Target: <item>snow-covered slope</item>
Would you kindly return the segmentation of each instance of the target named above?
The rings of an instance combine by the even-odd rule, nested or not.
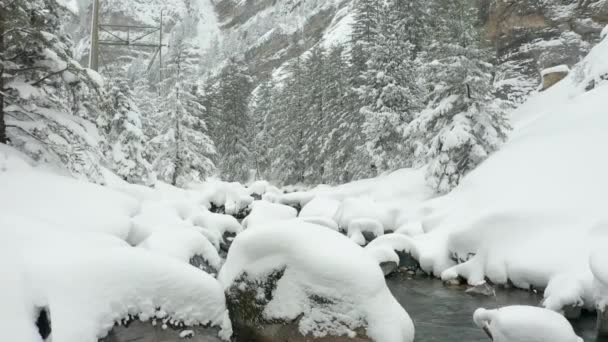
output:
[[[426,234],[417,239],[417,253],[423,267],[446,279],[463,276],[473,285],[487,278],[496,283],[512,282],[519,287],[546,287],[544,304],[550,308],[558,310],[567,305],[594,305],[590,291],[592,276],[588,266],[589,253],[595,245],[606,243],[608,235],[605,195],[608,191],[608,159],[603,142],[608,125],[605,109],[608,105],[608,39],[592,50],[588,57],[576,66],[572,74],[549,91],[537,94],[514,113],[517,129],[507,144],[467,177],[458,188],[445,197],[426,203],[421,211],[421,222]],[[465,263],[450,268],[450,257]]]
[[[110,174],[106,174],[106,187],[58,175],[42,166],[37,166],[21,153],[5,145],[0,146],[0,261],[3,277],[0,286],[0,317],[5,324],[0,324],[0,341],[41,341],[35,323],[40,311],[45,309],[51,315],[52,340],[68,342],[94,342],[110,331],[116,322],[135,317],[145,321],[158,321],[170,325],[207,325],[221,328],[220,336],[227,340],[231,331],[223,290],[212,276],[190,265],[190,257],[199,256],[216,271],[222,262],[218,255],[219,243],[226,228],[222,220],[199,222],[194,218],[209,214],[210,199],[218,197],[210,186],[207,192],[183,190],[159,183],[155,189],[129,184]],[[129,245],[137,237],[144,242],[138,248]],[[207,239],[217,235],[215,246]],[[242,229],[233,217],[236,226],[233,230]]]

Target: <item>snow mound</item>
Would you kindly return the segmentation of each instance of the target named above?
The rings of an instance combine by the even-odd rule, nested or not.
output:
[[[17,246],[18,252],[13,258],[18,270],[17,276],[28,281],[21,284],[3,283],[3,291],[22,293],[21,303],[16,303],[33,315],[37,308],[47,308],[52,318],[52,340],[71,342],[96,341],[103,336],[119,321],[131,315],[137,316],[142,320],[156,319],[188,325],[210,325],[222,327],[222,337],[227,338],[231,333],[222,287],[213,277],[173,258],[153,254],[143,249],[131,247],[121,240],[110,235],[95,233],[71,233],[51,228],[39,221],[6,215],[0,223],[0,230],[4,239]],[[9,340],[26,341],[22,338],[31,332],[23,331],[20,336]],[[35,322],[35,316],[21,317],[28,322]]]
[[[277,188],[266,181],[256,181],[247,186],[248,192],[251,195],[255,195],[262,196],[268,193],[281,194],[282,192]]]
[[[347,235],[355,242],[360,245],[366,245],[366,238],[364,237],[364,233],[368,233],[374,238],[380,236],[384,234],[384,230],[381,222],[378,221],[378,220],[366,218],[360,218],[351,220],[348,226]]]
[[[190,185],[190,189],[195,190],[201,193],[203,197],[207,202],[209,208],[212,204],[217,207],[224,207],[226,214],[233,215],[238,213],[249,206],[254,200],[250,195],[249,190],[239,183],[230,183],[212,179],[211,179],[203,183]]]
[[[300,217],[300,220],[313,224],[314,224],[328,228],[335,231],[339,231],[339,228],[336,222],[329,218],[321,216],[309,216],[305,217]]]
[[[335,199],[321,196],[317,196],[305,205],[298,216],[303,218],[310,217],[325,217],[333,219],[340,206],[340,201]]]
[[[0,152],[0,188],[5,196],[0,196],[0,213],[9,213],[13,215],[34,218],[48,223],[63,230],[75,232],[101,232],[113,235],[122,239],[127,237],[131,228],[131,217],[138,212],[139,206],[137,201],[114,190],[87,182],[58,175],[36,168],[31,167],[29,159],[9,148],[3,146]]]
[[[337,211],[334,218],[342,230],[347,230],[352,221],[363,219],[374,220],[378,222],[382,225],[382,231],[386,230],[391,230],[394,225],[394,215],[386,210],[385,207],[368,197],[350,197],[343,200],[343,201]]]
[[[219,278],[225,289],[229,289],[238,278],[245,273],[252,278],[262,278],[275,271],[284,269],[284,273],[273,293],[273,297],[264,310],[264,318],[294,320],[302,315],[299,328],[302,334],[314,332],[315,336],[353,334],[356,328],[365,327],[368,336],[377,342],[412,342],[414,335],[414,326],[407,313],[392,296],[385,283],[383,275],[375,260],[344,236],[328,229],[294,220],[267,225],[262,229],[246,230],[235,239]],[[332,304],[320,309],[312,297],[327,299]]]
[[[575,334],[571,325],[563,316],[555,312],[549,310],[536,307],[524,306],[510,306],[494,310],[478,309],[475,311],[473,319],[476,325],[485,330],[491,335],[494,342],[583,342],[583,339],[579,337]]]
[[[314,194],[309,192],[302,191],[295,192],[284,194],[280,197],[278,202],[285,205],[302,208],[309,202],[314,198]]]
[[[246,217],[243,223],[243,227],[247,229],[276,221],[289,220],[294,218],[298,215],[296,209],[285,205],[267,202],[265,201],[255,201],[251,207],[252,209],[250,215]]]
[[[220,269],[222,261],[214,245],[203,235],[198,231],[191,229],[181,229],[177,230],[166,230],[152,234],[138,246],[152,252],[176,258],[181,261],[187,263],[195,256],[200,256],[212,267],[216,270]]]
[[[203,213],[195,216],[190,219],[192,223],[196,226],[208,229],[216,230],[221,237],[226,233],[236,234],[240,233],[243,229],[240,223],[233,216],[214,213],[207,211]]]

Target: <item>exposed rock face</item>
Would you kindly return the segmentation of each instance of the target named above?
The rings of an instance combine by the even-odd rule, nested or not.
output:
[[[597,324],[598,336],[607,337],[608,337],[608,307],[604,307],[603,309],[598,309],[597,312]]]
[[[542,88],[543,91],[548,89],[563,79],[568,75],[568,71],[554,71],[556,72],[543,73],[542,76],[543,81]]]
[[[478,0],[481,11],[480,21],[485,29],[486,38],[495,47],[501,67],[497,78],[501,87],[500,94],[517,102],[524,99],[530,91],[535,89],[540,82],[540,71],[563,64],[571,67],[586,55],[592,46],[599,41],[601,31],[608,23],[608,1],[602,0]],[[561,75],[549,76],[549,83],[558,79]]]
[[[249,279],[247,274],[243,274],[226,293],[226,298],[234,333],[233,337],[236,342],[306,342],[312,341],[333,342],[366,342],[371,341],[361,329],[356,330],[357,336],[353,338],[346,336],[327,336],[323,337],[305,336],[299,332],[300,316],[294,320],[266,319],[263,311],[273,297],[273,292],[276,288],[278,281],[284,276],[284,269],[271,274],[261,281]],[[325,298],[310,298],[321,307],[327,304],[332,304]]]
[[[228,55],[235,54],[243,54],[253,73],[261,76],[265,76],[291,59],[310,49],[322,39],[329,28],[339,20],[337,13],[349,6],[352,0],[251,0],[244,1],[221,0],[215,4],[222,32],[222,53]]]
[[[163,328],[162,322],[155,325],[149,322],[143,322],[136,320],[127,325],[116,325],[105,338],[102,339],[98,342],[129,342],[133,341],[144,342],[179,342],[187,340],[193,342],[221,342],[222,340],[217,336],[218,332],[217,329],[198,327],[188,327],[176,329],[166,326]]]

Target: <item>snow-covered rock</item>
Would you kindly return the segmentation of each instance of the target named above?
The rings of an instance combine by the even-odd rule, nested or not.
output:
[[[176,230],[166,230],[154,233],[137,246],[153,252],[172,257],[186,263],[191,263],[192,259],[196,257],[202,258],[206,265],[199,265],[194,265],[204,270],[208,270],[206,266],[211,266],[214,271],[219,271],[222,261],[214,245],[203,235],[199,231],[192,229],[178,229]]]
[[[0,225],[3,241],[17,246],[18,252],[11,261],[18,265],[17,273],[23,283],[2,283],[2,292],[23,294],[20,302],[15,304],[34,314],[36,308],[46,308],[51,316],[53,339],[68,342],[96,341],[110,330],[116,322],[130,316],[137,316],[143,321],[156,318],[186,325],[208,324],[222,328],[222,337],[227,338],[231,332],[222,288],[214,278],[174,258],[151,253],[143,249],[131,247],[123,241],[109,235],[97,233],[70,233],[45,226],[44,222],[5,215]],[[22,341],[29,331],[24,331],[11,338],[1,340]],[[31,324],[36,318],[26,316],[15,320],[24,319]],[[13,307],[4,307],[3,310],[13,311]]]
[[[298,217],[306,218],[307,217],[325,217],[333,219],[340,206],[340,201],[329,197],[320,196],[316,196],[303,207]]]
[[[223,207],[226,214],[231,215],[236,215],[249,206],[254,200],[250,195],[249,191],[242,184],[225,182],[213,179],[210,179],[205,182],[200,184],[194,184],[190,185],[190,188],[201,193],[203,198],[206,200],[209,209],[212,205],[216,207]]]
[[[349,197],[342,201],[342,202],[334,217],[340,228],[346,231],[352,221],[360,219],[374,220],[378,222],[382,225],[382,231],[394,226],[393,219],[388,211],[378,203],[369,197]]]
[[[299,217],[302,221],[322,226],[326,227],[333,230],[337,231],[340,229],[339,228],[336,222],[332,219],[327,217],[321,216],[308,216],[306,217]]]
[[[255,201],[251,207],[252,209],[250,215],[246,217],[243,223],[243,227],[247,229],[265,224],[270,222],[287,220],[295,218],[297,215],[297,210],[292,207],[280,204],[272,203],[264,201]]]
[[[579,337],[575,334],[571,325],[563,316],[553,311],[537,307],[523,306],[511,306],[494,310],[478,309],[475,311],[473,319],[476,325],[488,333],[494,342],[583,342],[583,339]]]
[[[382,223],[375,219],[369,218],[358,218],[350,221],[348,225],[347,234],[351,239],[360,245],[364,245],[368,242],[384,234],[384,229]],[[361,241],[361,236],[363,238]]]
[[[239,222],[232,216],[207,211],[203,213],[192,217],[191,216],[190,220],[194,225],[203,228],[215,230],[222,236],[227,233],[235,235],[241,232],[243,228]]]
[[[395,300],[386,286],[383,275],[375,259],[343,235],[322,227],[294,220],[268,224],[262,229],[249,229],[237,236],[218,278],[227,292],[228,303],[237,335],[252,324],[258,327],[277,322],[297,325],[300,334],[318,337],[346,335],[352,337],[363,328],[368,337],[377,342],[412,342],[414,335],[414,328],[411,320],[405,311]]]

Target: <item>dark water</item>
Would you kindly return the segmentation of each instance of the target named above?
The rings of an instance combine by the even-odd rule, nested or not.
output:
[[[387,284],[395,297],[404,307],[411,317],[416,328],[416,342],[489,342],[490,340],[483,331],[475,326],[472,320],[473,312],[480,307],[491,309],[511,305],[539,305],[543,295],[528,291],[496,289],[496,297],[472,296],[464,292],[465,287],[447,287],[439,280],[422,276],[413,277],[407,274],[399,273],[386,278]],[[608,342],[606,338],[596,338],[595,326],[596,322],[595,314],[585,312],[580,319],[571,322],[577,334],[587,342]]]

